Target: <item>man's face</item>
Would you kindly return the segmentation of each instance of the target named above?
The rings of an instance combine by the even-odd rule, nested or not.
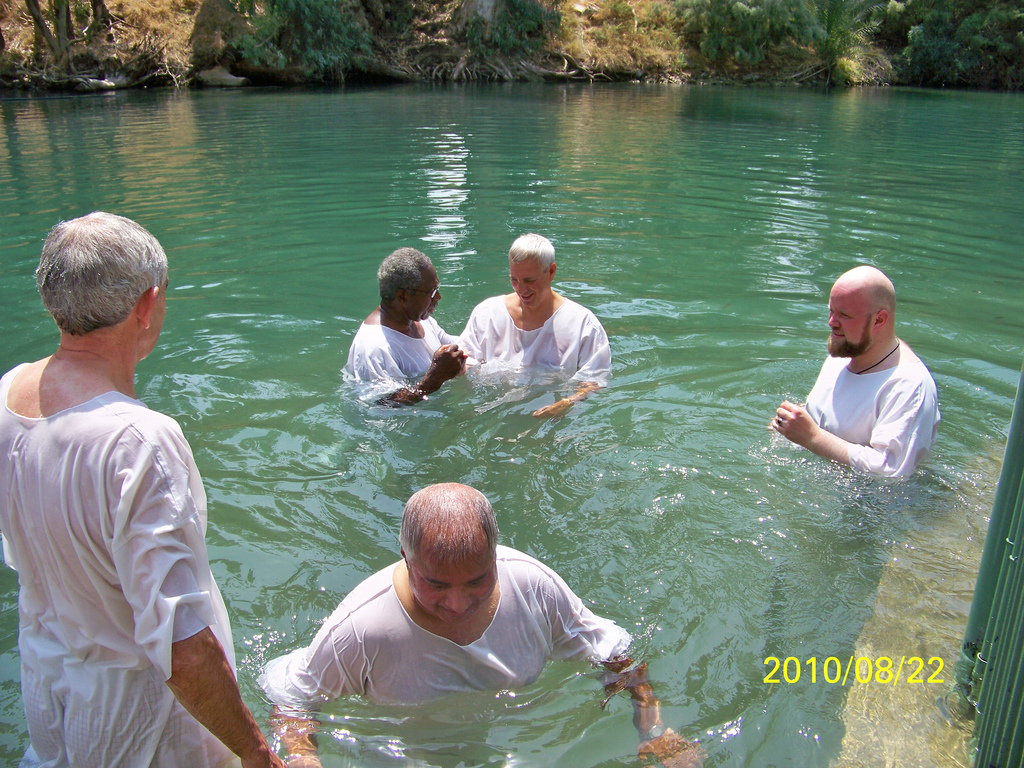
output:
[[[495,555],[485,546],[478,555],[460,563],[452,564],[441,564],[432,562],[429,549],[419,552],[414,560],[406,559],[410,587],[413,598],[419,608],[433,618],[447,626],[456,626],[471,621],[487,608],[489,599],[493,595],[497,581],[497,571]]]
[[[535,308],[550,297],[551,286],[556,267],[554,263],[544,269],[539,259],[528,259],[519,263],[510,262],[510,278],[512,287],[524,307]]]
[[[828,323],[831,331],[828,341],[828,352],[833,357],[856,357],[867,351],[873,344],[872,328],[877,312],[872,310],[863,291],[848,290],[836,285],[830,294]]]
[[[406,304],[409,316],[415,320],[425,320],[431,316],[439,303],[441,296],[439,289],[439,280],[433,267],[423,270],[420,283],[413,289],[406,291],[407,299]]]

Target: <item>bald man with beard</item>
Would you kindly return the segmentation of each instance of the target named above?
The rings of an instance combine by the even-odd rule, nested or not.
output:
[[[895,477],[911,475],[932,446],[940,419],[935,383],[925,364],[895,333],[895,291],[892,283],[880,270],[864,264],[844,273],[832,287],[829,300],[829,354],[804,407],[785,400],[779,407],[770,426],[791,441],[823,457],[874,475]]]

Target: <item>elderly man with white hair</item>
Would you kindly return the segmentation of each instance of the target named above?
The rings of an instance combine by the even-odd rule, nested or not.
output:
[[[785,400],[779,407],[771,427],[790,440],[823,457],[868,473],[886,476],[906,476],[913,473],[934,442],[940,417],[935,384],[926,366],[895,331],[895,291],[892,282],[878,269],[864,264],[844,273],[832,287],[829,299],[829,354],[804,407]]]
[[[592,311],[552,290],[552,283],[556,270],[554,246],[542,235],[530,233],[517,238],[509,252],[509,271],[513,291],[509,294],[487,298],[474,309],[461,336],[462,346],[472,360],[483,364],[495,362],[523,367],[533,367],[566,372],[575,386],[574,393],[534,412],[539,417],[559,416],[594,390],[606,385],[611,374],[611,354],[607,333]]]
[[[536,681],[548,659],[583,659],[604,664],[609,669],[608,691],[630,690],[634,705],[634,722],[641,737],[640,752],[657,756],[668,765],[693,765],[683,754],[695,756],[700,750],[665,727],[660,718],[660,707],[646,678],[646,664],[635,665],[624,655],[632,638],[613,622],[593,614],[554,571],[524,553],[497,544],[498,530],[493,510],[485,495],[466,485],[445,482],[422,489],[407,501],[400,531],[401,560],[371,576],[353,590],[323,624],[311,644],[269,662],[259,682],[276,706],[278,729],[293,766],[319,766],[312,714],[323,701],[349,695],[362,695],[379,704],[424,704],[461,691],[514,689]]]
[[[61,332],[53,355],[13,368],[0,382],[0,520],[6,561],[19,572],[19,644],[22,692],[30,742],[21,766],[120,766],[139,768],[210,768],[241,764],[246,768],[284,765],[272,752],[240,695],[235,676],[232,637],[225,606],[211,572],[205,545],[206,497],[194,458],[177,422],[135,399],[135,366],[155,348],[166,315],[167,258],[158,241],[135,221],[99,212],[56,225],[46,240],[36,274],[39,293]]]

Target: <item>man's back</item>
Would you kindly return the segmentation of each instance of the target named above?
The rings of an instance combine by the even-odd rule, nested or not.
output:
[[[226,612],[204,556],[205,496],[189,448],[175,422],[122,394],[111,392],[45,418],[28,418],[0,408],[0,482],[8,491],[0,501],[0,526],[7,541],[8,562],[19,570],[20,647],[26,714],[34,748],[45,765],[149,765],[157,750],[170,762],[197,759],[196,765],[215,765],[230,754],[181,709],[163,680],[170,676],[171,641],[175,633],[195,632],[212,623],[229,653],[232,646]],[[142,718],[134,728],[124,722],[126,708],[155,713],[153,722]],[[0,379],[0,402],[4,404],[19,367]],[[66,723],[62,738],[47,728],[54,720]]]

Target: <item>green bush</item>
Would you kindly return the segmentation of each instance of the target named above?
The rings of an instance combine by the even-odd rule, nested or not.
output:
[[[874,12],[884,7],[875,0],[806,0],[813,19],[812,46],[825,70],[826,88],[836,82],[841,84],[850,78],[852,67],[858,66],[871,34],[878,25],[872,18]]]
[[[505,0],[504,12],[497,14],[488,29],[483,19],[477,16],[467,24],[466,37],[468,44],[481,56],[496,52],[508,56],[527,54],[543,47],[548,36],[558,29],[560,15],[555,11],[549,10],[533,0]]]
[[[900,79],[911,84],[929,86],[962,86],[1021,90],[1024,86],[1024,11],[1019,2],[975,0],[909,0],[903,5],[891,1],[879,32],[890,46],[902,49],[897,64]]]
[[[971,14],[957,28],[955,38],[960,47],[959,65],[962,82],[968,85],[1013,90],[1020,90],[1024,85],[1024,8],[1003,3]]]
[[[270,0],[258,7],[254,0],[239,0],[239,10],[247,13],[255,31],[240,42],[239,48],[243,58],[254,64],[279,69],[295,66],[308,76],[326,80],[341,79],[344,72],[370,53],[370,36],[362,9],[357,0]]]
[[[754,66],[761,62],[770,51],[791,42],[804,43],[810,39],[810,23],[805,5],[797,0],[677,0],[674,8],[676,15],[682,20],[684,36],[710,61],[718,64],[733,63],[742,66]]]

